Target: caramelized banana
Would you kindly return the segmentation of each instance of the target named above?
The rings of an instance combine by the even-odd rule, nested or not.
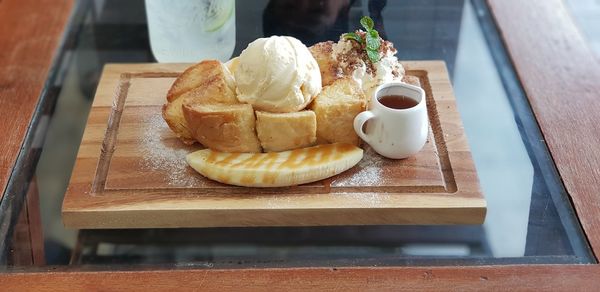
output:
[[[356,165],[363,158],[363,150],[353,145],[341,143],[334,143],[282,152],[260,153],[230,153],[218,152],[208,149],[200,150],[187,155],[186,160],[189,165],[205,177],[227,184],[250,187],[279,187],[303,184],[321,180],[336,175]]]

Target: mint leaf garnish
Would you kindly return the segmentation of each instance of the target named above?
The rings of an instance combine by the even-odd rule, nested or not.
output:
[[[362,44],[363,42],[362,38],[357,34],[353,32],[349,32],[351,33],[345,33],[343,36],[344,39],[349,39],[354,40]]]
[[[381,46],[381,40],[378,33],[374,28],[374,22],[371,18],[367,16],[363,16],[360,21],[360,24],[364,27],[366,31],[364,39],[358,34],[354,32],[346,33],[341,36],[345,39],[353,40],[365,45],[365,50],[369,59],[373,63],[377,63],[380,59],[379,50]]]
[[[371,50],[367,50],[367,54],[372,63],[375,63],[379,61],[380,60],[379,51]]]
[[[376,50],[378,51],[381,45],[378,32],[375,30],[371,30],[367,32],[366,37],[366,45],[368,50]]]
[[[360,21],[360,24],[364,27],[366,31],[368,31],[372,30],[374,26],[374,22],[373,21],[370,17],[366,16],[363,16]]]

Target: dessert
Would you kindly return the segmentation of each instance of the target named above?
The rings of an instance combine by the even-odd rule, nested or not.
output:
[[[260,38],[252,42],[241,54],[235,70],[235,79],[237,83],[237,97],[240,102],[251,104],[257,110],[271,112],[291,112],[303,110],[321,90],[321,77],[318,64],[305,45],[293,37],[281,36],[274,36],[267,38]]]
[[[352,167],[363,158],[363,149],[349,144],[336,143],[322,145],[282,152],[260,153],[227,153],[219,152],[208,149],[200,150],[187,155],[186,160],[190,166],[204,176],[222,183],[240,186],[253,187],[278,187],[302,184],[321,180],[338,174]]]
[[[191,103],[184,103],[183,110],[185,118],[189,125],[193,137],[205,146],[218,151],[229,152],[261,152],[261,147],[256,135],[254,112],[251,105],[245,104],[213,104]]]
[[[418,85],[418,78],[404,75],[404,70],[395,56],[396,51],[391,43],[381,39],[368,23],[362,23],[366,30],[342,35],[337,43],[330,41],[316,44],[309,49],[293,37],[275,36],[255,40],[237,57],[224,64],[214,60],[204,61],[186,70],[175,82],[169,92],[163,114],[169,125],[180,138],[187,144],[197,141],[210,148],[223,151],[249,152],[266,151],[283,151],[312,145],[316,143],[331,143],[342,142],[358,145],[360,140],[353,130],[352,123],[354,117],[365,109],[372,91],[381,83],[397,80]],[[235,108],[235,112],[227,112],[227,108],[221,106],[205,107],[210,104],[235,105],[245,104],[251,107]],[[254,123],[247,125],[241,125],[251,119],[250,108],[255,112]],[[223,127],[237,129],[233,132],[218,132]],[[209,118],[212,124],[200,122]],[[256,130],[254,136],[250,133],[252,129]],[[249,143],[246,145],[239,145],[235,143]]]
[[[360,140],[353,128],[353,123],[355,116],[366,109],[366,99],[362,91],[356,81],[351,78],[345,78],[334,81],[330,86],[326,86],[311,105],[311,109],[315,112],[317,123],[317,138],[319,143],[332,143],[341,142],[358,145]]]
[[[287,113],[272,113],[256,111],[256,127],[258,137],[265,152],[272,152],[290,150],[314,145],[316,141],[316,137],[317,125],[315,112],[306,110],[306,111]]]
[[[419,78],[404,75],[404,69],[395,56],[393,44],[380,38],[369,17],[360,19],[364,29],[342,35],[337,42],[329,41],[316,44],[309,48],[293,37],[275,36],[255,40],[238,56],[223,64],[215,60],[206,60],[187,69],[174,83],[168,93],[162,114],[169,126],[185,144],[197,142],[208,148],[188,155],[187,161],[195,169],[207,177],[229,184],[249,186],[279,186],[299,184],[321,179],[338,173],[356,164],[362,156],[362,150],[356,147],[361,142],[353,126],[355,117],[365,110],[371,96],[377,87],[385,82],[400,81],[419,86]],[[316,144],[328,144],[312,147]]]

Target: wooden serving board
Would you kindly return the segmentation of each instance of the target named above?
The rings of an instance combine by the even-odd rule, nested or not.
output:
[[[357,166],[337,176],[320,182],[286,188],[265,189],[228,186],[206,179],[191,169],[183,160],[186,154],[199,148],[199,146],[186,146],[177,139],[162,119],[161,110],[167,91],[175,79],[189,64],[106,64],[98,87],[62,209],[64,224],[72,228],[147,228],[180,227],[356,225],[385,224],[482,224],[486,211],[486,203],[481,193],[477,176],[458,111],[444,61],[403,62],[408,75],[418,76],[426,93],[431,128],[429,140],[423,150],[414,156],[403,160],[391,160],[381,157],[365,146],[365,157]]]

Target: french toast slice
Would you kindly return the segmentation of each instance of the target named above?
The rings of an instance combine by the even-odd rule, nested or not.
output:
[[[353,125],[354,117],[366,109],[367,100],[362,90],[356,82],[350,78],[345,78],[337,80],[330,85],[323,88],[321,92],[315,99],[311,105],[311,109],[315,112],[317,124],[317,143],[348,143],[354,145],[358,145],[360,141],[354,130]]]
[[[191,144],[195,143],[192,133],[183,115],[182,107],[184,100],[189,99],[208,104],[215,103],[234,104],[238,103],[235,93],[235,80],[227,67],[223,64],[216,60],[205,60],[189,68],[180,75],[174,82],[167,95],[167,102],[163,107],[162,113],[165,120],[169,126],[182,141],[187,144]]]
[[[316,142],[316,116],[314,112],[309,110],[287,113],[273,113],[256,111],[256,123],[257,135],[262,147],[265,152],[276,152],[289,150],[311,146]]]
[[[250,104],[207,104],[199,103],[191,99],[186,99],[183,105],[183,114],[191,132],[192,137],[208,148],[218,151],[225,152],[261,152],[261,147],[256,135],[254,110]]]

